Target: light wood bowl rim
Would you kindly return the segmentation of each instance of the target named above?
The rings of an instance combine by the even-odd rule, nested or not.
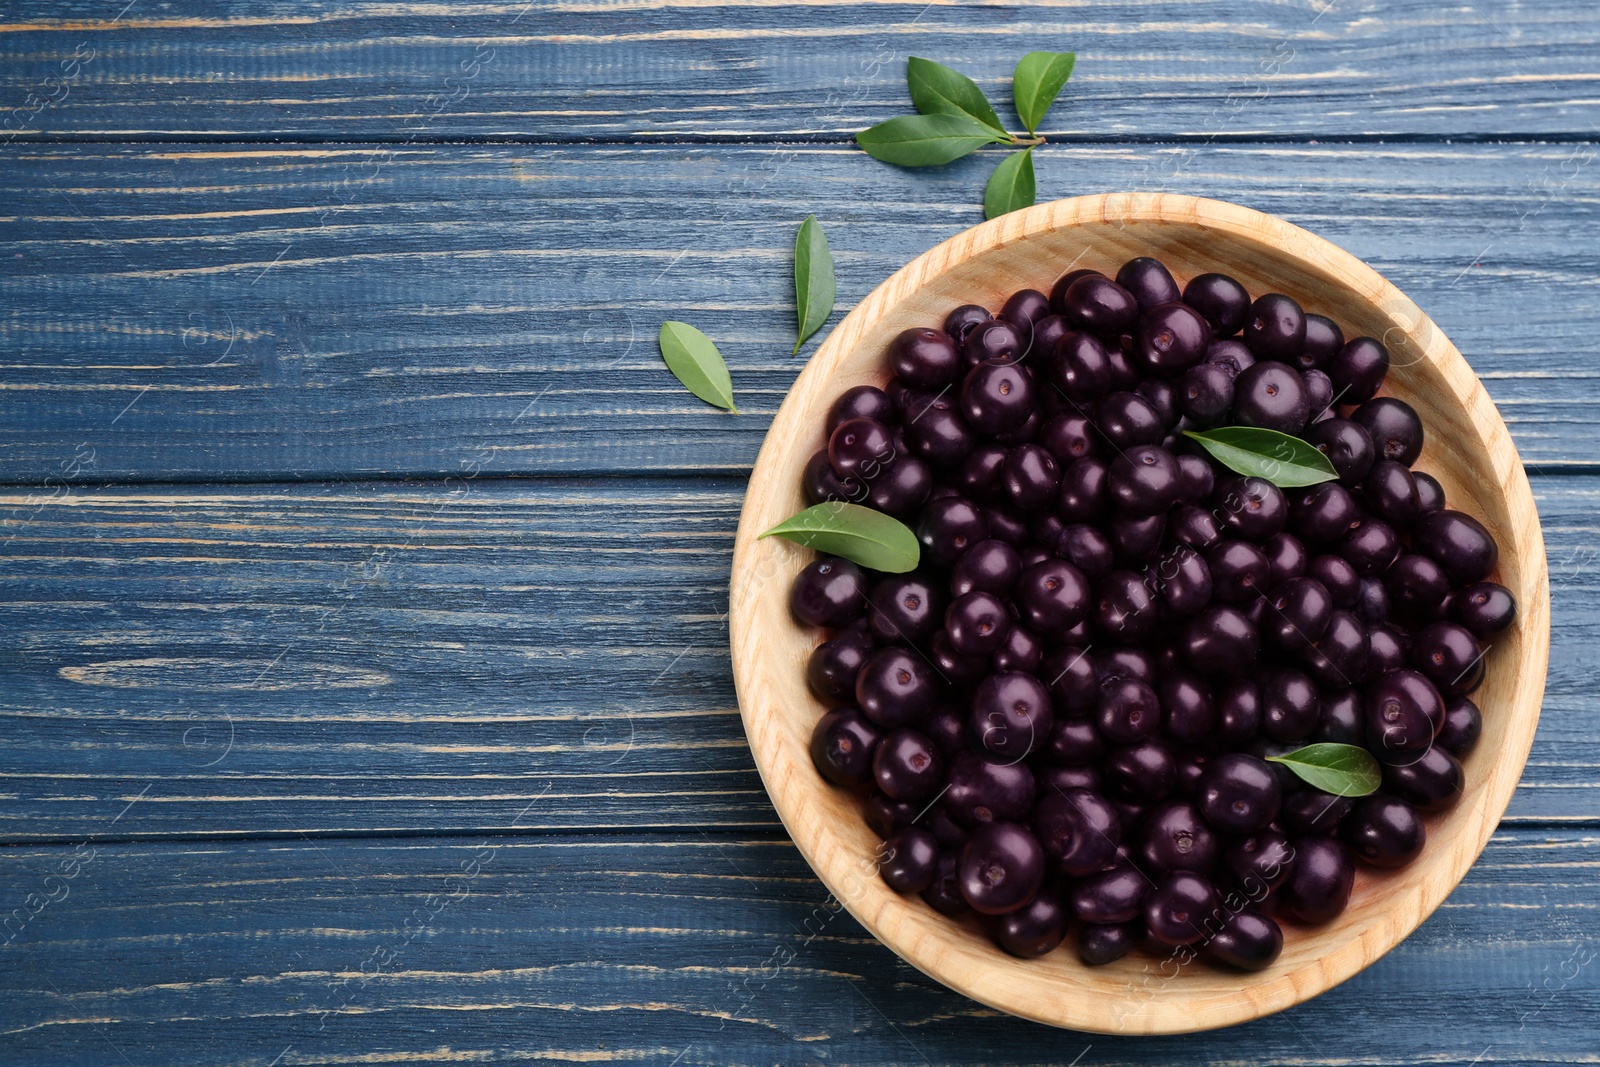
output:
[[[730,641],[741,714],[759,773],[783,823],[800,851],[836,899],[881,942],[927,975],[992,1008],[1051,1025],[1104,1033],[1159,1034],[1191,1032],[1242,1023],[1300,1003],[1353,976],[1403,940],[1448,896],[1480,854],[1508,805],[1532,745],[1542,699],[1549,648],[1549,590],[1544,545],[1530,486],[1513,442],[1491,400],[1459,352],[1415,305],[1372,268],[1329,242],[1283,220],[1236,204],[1173,194],[1109,193],[1049,202],[972,227],[919,256],[888,278],[843,319],[803,369],[772,423],[752,473],[736,538],[730,594]],[[1515,660],[1492,663],[1492,669],[1517,671],[1513,701],[1494,712],[1509,719],[1498,759],[1474,759],[1461,809],[1474,805],[1445,838],[1431,837],[1422,858],[1403,870],[1381,876],[1402,879],[1405,905],[1363,915],[1354,905],[1333,924],[1286,929],[1286,936],[1326,943],[1309,963],[1229,976],[1230,991],[1187,992],[1185,975],[1164,984],[1158,995],[1130,1004],[1128,989],[1109,988],[1100,970],[1073,964],[1081,974],[1050,982],[1027,980],[1037,962],[1011,959],[913,897],[900,898],[875,877],[861,878],[861,860],[873,837],[864,825],[843,826],[815,815],[817,795],[832,788],[814,771],[804,746],[786,742],[778,725],[783,691],[795,681],[776,677],[768,648],[775,636],[756,616],[757,597],[787,597],[787,584],[768,581],[785,552],[800,551],[777,539],[757,540],[760,533],[788,516],[793,485],[818,433],[816,412],[841,391],[831,380],[872,325],[952,266],[1042,233],[1110,223],[1184,225],[1245,240],[1294,256],[1400,320],[1470,421],[1514,523],[1498,533],[1503,560],[1514,557],[1521,578]]]

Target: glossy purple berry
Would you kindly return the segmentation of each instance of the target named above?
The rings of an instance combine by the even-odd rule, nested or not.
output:
[[[1351,421],[1367,430],[1374,443],[1377,457],[1396,461],[1408,467],[1417,459],[1423,445],[1424,434],[1420,418],[1410,405],[1398,399],[1386,396],[1371,399],[1361,404],[1350,416]]]
[[[931,583],[924,574],[888,575],[874,584],[871,591],[868,615],[871,632],[879,642],[887,644],[917,644],[929,638],[941,623],[945,609],[946,599],[941,589]]]
[[[1304,743],[1312,734],[1320,722],[1320,705],[1317,687],[1310,677],[1295,668],[1279,668],[1268,669],[1261,682],[1262,714],[1262,733],[1274,741],[1289,743]]]
[[[1341,825],[1341,837],[1356,855],[1375,866],[1390,868],[1402,866],[1412,861],[1422,850],[1426,836],[1425,828],[1414,807],[1397,797],[1376,794],[1361,799]]]
[[[1002,471],[1002,477],[1010,504],[1025,512],[1037,511],[1052,507],[1057,499],[1060,484],[1061,470],[1055,458],[1041,445],[1028,443],[1015,446],[1008,453]]]
[[[1075,404],[1092,404],[1110,392],[1112,375],[1112,358],[1106,347],[1092,334],[1076,331],[1067,332],[1056,344],[1048,368],[1049,379],[1065,398]]]
[[[1085,923],[1079,928],[1078,954],[1081,961],[1088,966],[1104,966],[1122,958],[1139,945],[1145,934],[1142,922],[1131,921],[1117,924]]]
[[[889,363],[894,374],[902,381],[916,388],[937,390],[953,384],[962,370],[961,354],[954,338],[943,330],[913,328],[901,332],[891,343],[889,349]]]
[[[1095,424],[1114,450],[1126,450],[1137,446],[1159,444],[1166,433],[1166,425],[1160,414],[1147,398],[1136,392],[1118,391],[1110,394],[1100,403]]]
[[[1220,364],[1209,362],[1203,362],[1186,370],[1179,383],[1178,401],[1181,412],[1198,426],[1207,427],[1216,425],[1224,420],[1234,403],[1235,393],[1234,377]]]
[[[1454,585],[1464,585],[1485,580],[1493,570],[1498,558],[1498,547],[1483,525],[1471,516],[1452,510],[1440,510],[1422,514],[1413,527],[1412,540],[1414,549],[1431,557],[1442,567]]]
[[[1368,686],[1365,704],[1367,734],[1371,751],[1383,763],[1398,765],[1412,762],[1431,746],[1438,727],[1444,720],[1444,702],[1437,689],[1425,676],[1413,670],[1402,669],[1388,672]]]
[[[1376,449],[1370,435],[1364,428],[1349,420],[1340,418],[1330,418],[1314,424],[1304,431],[1304,438],[1327,456],[1344,486],[1353,488],[1360,485],[1367,475],[1376,457]]]
[[[1289,879],[1282,885],[1282,901],[1288,911],[1303,922],[1318,924],[1329,921],[1341,913],[1348,903],[1354,879],[1354,863],[1348,850],[1338,841],[1330,837],[1308,836],[1293,842],[1294,858]]]
[[[885,883],[897,892],[904,894],[919,893],[931,885],[938,871],[939,845],[931,831],[917,827],[906,827],[885,840],[878,853],[879,872]]]
[[[943,325],[944,331],[960,345],[974,328],[992,320],[992,316],[987,309],[977,305],[968,304],[957,307],[948,314]]]
[[[1005,301],[996,317],[1028,329],[1051,313],[1049,298],[1044,293],[1031,289],[1023,289],[1016,292]]]
[[[997,435],[1016,430],[1024,425],[1035,411],[1035,393],[1032,379],[1024,368],[1013,364],[1000,365],[984,362],[974,367],[963,380],[960,391],[960,412],[970,426],[983,433]]]
[[[1013,762],[1019,761],[1036,749],[1042,747],[1050,737],[1054,722],[1053,710],[1046,686],[1032,675],[1019,672],[1005,672],[991,675],[979,685],[973,697],[969,730],[980,746],[996,759]]]
[[[1142,373],[1162,378],[1176,377],[1203,360],[1212,338],[1210,325],[1197,311],[1185,304],[1175,301],[1150,307],[1140,315],[1134,334],[1133,364]]]
[[[1506,630],[1515,619],[1516,609],[1515,601],[1510,591],[1503,586],[1492,582],[1478,582],[1459,590],[1452,595],[1447,606],[1447,614],[1451,620],[1465,627],[1480,639],[1488,639]]]
[[[1253,909],[1245,908],[1232,913],[1218,931],[1205,943],[1205,953],[1209,959],[1243,970],[1258,971],[1271,966],[1280,955],[1283,945],[1283,935],[1281,929],[1273,919]]]
[[[1363,483],[1362,494],[1367,507],[1379,517],[1398,530],[1406,530],[1412,526],[1420,514],[1420,504],[1414,477],[1409,469],[1398,461],[1382,457],[1376,462]]]
[[[947,567],[955,563],[968,548],[988,538],[988,527],[983,512],[973,503],[957,495],[932,499],[923,509],[917,531],[925,558],[934,564]]]
[[[999,761],[968,751],[956,755],[949,764],[948,787],[943,798],[943,805],[954,821],[965,827],[972,828],[998,820],[1025,820],[1034,807],[1036,793],[1035,779],[1028,767],[1019,763]]]
[[[1299,304],[1287,295],[1270,293],[1256,299],[1248,310],[1242,332],[1242,338],[1258,360],[1279,361],[1288,364],[1297,364],[1304,345],[1306,331],[1305,316]]]
[[[878,788],[892,799],[910,802],[925,801],[939,790],[943,776],[943,758],[933,741],[921,731],[909,729],[899,729],[890,733],[880,740],[874,751],[873,775]]]
[[[1145,815],[1140,831],[1138,845],[1138,861],[1143,870],[1153,874],[1183,870],[1209,875],[1217,864],[1221,847],[1218,837],[1195,806],[1185,801],[1168,801],[1155,806]]]
[[[1276,818],[1281,798],[1281,792],[1277,777],[1264,761],[1241,753],[1232,753],[1216,757],[1208,762],[1202,774],[1197,802],[1201,813],[1209,824],[1220,832],[1232,834],[1249,834],[1264,829]]]
[[[1025,623],[1036,632],[1043,635],[1059,634],[1075,626],[1087,616],[1091,603],[1091,588],[1083,573],[1070,563],[1057,559],[1047,559],[1024,569],[1018,581],[1014,601]]]
[[[860,786],[872,778],[874,751],[884,732],[854,707],[842,706],[829,711],[819,719],[813,731],[810,747],[812,759],[820,773],[831,782],[843,786]]]
[[[1482,732],[1482,715],[1476,704],[1465,696],[1451,698],[1446,704],[1443,723],[1435,739],[1435,745],[1448,751],[1459,759],[1465,759],[1475,746]]]
[[[1303,346],[1298,364],[1302,370],[1326,368],[1344,344],[1344,335],[1337,323],[1327,317],[1309,313],[1305,318],[1305,334]]]
[[[1127,332],[1132,328],[1139,309],[1134,295],[1111,279],[1097,274],[1089,274],[1076,279],[1065,290],[1056,309],[1076,328],[1105,337],[1113,337]]]
[[[1155,690],[1143,682],[1128,679],[1103,687],[1096,713],[1096,721],[1102,736],[1113,743],[1126,744],[1143,740],[1151,736],[1160,727],[1162,719],[1161,705]]]
[[[872,386],[863,385],[850,388],[840,395],[830,409],[825,428],[830,436],[842,422],[857,418],[868,418],[885,425],[895,425],[899,417],[894,405],[884,391]]]
[[[925,719],[934,704],[936,676],[931,667],[919,654],[904,648],[892,647],[878,650],[865,663],[858,674],[856,686],[856,702],[866,716],[879,725],[891,730],[910,725]]]
[[[1160,881],[1144,903],[1144,918],[1150,936],[1162,944],[1173,946],[1192,944],[1207,936],[1208,926],[1220,903],[1216,890],[1206,877],[1187,871],[1178,871]]]
[[[1181,293],[1183,301],[1202,315],[1207,320],[1216,338],[1232,337],[1244,324],[1250,308],[1250,297],[1244,287],[1233,278],[1220,273],[1206,273],[1193,277]]]
[[[1206,609],[1189,620],[1182,631],[1182,649],[1190,664],[1203,676],[1215,678],[1230,678],[1240,676],[1252,667],[1259,653],[1259,638],[1255,627],[1243,613],[1233,607],[1218,605]]]
[[[1031,325],[1020,325],[1004,319],[997,319],[974,326],[960,345],[963,365],[970,368],[982,364],[1009,366],[1020,362],[1028,352],[1031,342]]]
[[[1012,822],[993,822],[978,828],[961,851],[958,867],[960,888],[969,905],[982,914],[997,915],[1016,910],[1030,901],[1042,885],[1045,870],[1044,853],[1039,843],[1024,827]]]
[[[1237,421],[1244,425],[1268,429],[1297,436],[1303,429],[1310,414],[1309,400],[1301,374],[1288,364],[1264,358],[1240,374],[1234,385],[1233,411]]]
[[[1325,366],[1334,387],[1334,403],[1342,405],[1358,405],[1372,399],[1381,385],[1390,366],[1390,356],[1383,343],[1370,337],[1358,337],[1346,343]]]
[[[819,699],[831,704],[854,700],[856,676],[873,650],[870,636],[854,631],[847,631],[817,646],[810,655],[807,668],[807,678],[810,689]]]
[[[834,627],[843,627],[859,616],[866,606],[865,579],[861,569],[853,563],[836,557],[822,557],[808,565],[797,575],[791,588],[790,607],[796,619],[808,625]]]
[[[1469,693],[1478,687],[1485,674],[1483,655],[1472,632],[1458,623],[1442,621],[1429,624],[1415,633],[1410,652],[1410,664],[1431,681],[1442,695],[1451,696]]]
[[[1115,859],[1122,836],[1121,827],[1114,809],[1102,796],[1089,790],[1043,793],[1034,812],[1032,826],[1046,856],[1055,869],[1071,877],[1082,877],[1102,870]]]
[[[1165,449],[1152,445],[1141,445],[1124,450],[1112,460],[1108,469],[1108,488],[1113,504],[1123,512],[1134,517],[1146,517],[1166,512],[1177,500],[1180,489],[1180,470],[1176,458]]]
[[[1435,744],[1413,763],[1386,766],[1383,772],[1385,789],[1409,803],[1421,812],[1434,813],[1446,810],[1459,800],[1464,788],[1464,774],[1459,760],[1436,738]]]

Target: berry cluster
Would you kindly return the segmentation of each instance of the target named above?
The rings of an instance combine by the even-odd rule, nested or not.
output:
[[[803,480],[811,502],[854,501],[903,519],[917,531],[922,561],[910,574],[875,575],[842,558],[818,558],[793,583],[790,607],[800,621],[832,631],[809,658],[808,685],[831,709],[817,722],[810,751],[828,781],[863,792],[866,821],[882,838],[880,876],[949,916],[977,911],[1001,948],[1027,958],[1053,951],[1076,922],[1081,959],[1103,965],[1141,945],[1168,953],[1177,945],[1238,968],[1267,967],[1282,949],[1281,919],[1325,923],[1347,905],[1357,858],[1381,868],[1405,865],[1424,847],[1424,814],[1446,809],[1463,791],[1461,759],[1478,739],[1482,718],[1469,696],[1484,678],[1481,643],[1513,622],[1512,594],[1491,581],[1497,546],[1478,520],[1446,507],[1440,483],[1412,467],[1424,442],[1420,418],[1404,401],[1377,395],[1389,366],[1388,350],[1275,293],[1253,299],[1235,279],[1211,272],[1179,286],[1162,263],[1139,257],[1114,276],[1076,269],[1045,293],[1023,289],[994,314],[973,304],[953,309],[940,329],[908,329],[890,344],[888,386],[851,388],[830,409],[827,447],[809,460]],[[1257,427],[1300,436],[1327,455],[1338,478],[1295,491],[1218,467],[1181,432],[1225,425]],[[1319,791],[1273,758],[1315,741],[1366,747],[1383,765],[1382,790],[1359,798]]]

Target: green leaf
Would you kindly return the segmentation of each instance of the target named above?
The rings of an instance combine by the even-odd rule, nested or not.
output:
[[[1185,431],[1185,435],[1197,442],[1218,461],[1239,474],[1261,477],[1282,488],[1304,487],[1335,479],[1338,475],[1327,456],[1306,441],[1274,430],[1241,426],[1228,426],[1206,431]]]
[[[896,117],[857,134],[856,140],[868,154],[879,160],[910,167],[941,165],[962,157],[987,144],[1008,142],[1008,138],[967,115],[937,114]]]
[[[1075,62],[1075,53],[1032,52],[1026,55],[1016,66],[1013,77],[1013,95],[1016,112],[1029,132],[1033,134],[1072,73]]]
[[[933,61],[913,56],[908,60],[907,79],[914,106],[924,115],[951,114],[968,116],[1008,137],[997,114],[975,82],[955,70]]]
[[[659,346],[667,366],[683,385],[699,398],[715,406],[736,413],[729,371],[720,352],[705,334],[685,322],[669,321],[663,323],[659,335]]]
[[[1382,779],[1381,768],[1369,751],[1359,746],[1334,743],[1315,743],[1283,755],[1267,757],[1269,761],[1285,765],[1305,782],[1324,792],[1344,797],[1357,797],[1371,794],[1379,788]]]
[[[845,502],[827,501],[806,509],[762,534],[761,538],[778,536],[826,554],[840,556],[864,567],[887,573],[904,573],[913,570],[919,562],[920,546],[914,533],[898,520],[870,508]]]
[[[802,344],[823,325],[833,310],[836,293],[836,281],[832,256],[825,236],[814,215],[808,215],[800,227],[795,244],[795,285],[797,306],[798,338],[792,354],[797,354]]]
[[[990,219],[1035,204],[1036,191],[1035,174],[1031,154],[1034,149],[1030,148],[1020,153],[1011,153],[1002,160],[987,183],[984,198],[985,218]]]

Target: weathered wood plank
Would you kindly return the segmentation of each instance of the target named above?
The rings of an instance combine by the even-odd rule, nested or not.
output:
[[[1441,910],[1389,956],[1343,986],[1275,1018],[1212,1034],[1166,1039],[1121,1039],[1051,1030],[992,1012],[943,989],[899,961],[835,906],[787,841],[700,836],[339,842],[336,852],[314,842],[74,846],[7,850],[0,864],[0,903],[26,910],[0,955],[0,1046],[13,1067],[73,1062],[250,1065],[347,1062],[532,1062],[1016,1064],[1239,1064],[1542,1064],[1591,1062],[1600,1028],[1600,976],[1592,902],[1600,891],[1592,835],[1503,831]]]
[[[844,136],[908,108],[903,63],[912,53],[954,64],[976,78],[1008,116],[1012,65],[1032,49],[1077,50],[1078,70],[1047,128],[1080,136],[1330,136],[1566,133],[1592,131],[1600,122],[1592,60],[1600,29],[1588,6],[1488,0],[1445,10],[1425,0],[1236,0],[1198,5],[1170,0],[1121,0],[1092,7],[1064,0],[1002,5],[916,0],[819,0],[731,5],[680,0],[364,4],[346,0],[311,6],[284,0],[221,8],[204,0],[128,5],[116,0],[24,0],[6,7],[6,63],[0,89],[15,128],[32,137],[435,139],[493,136],[541,139]]]
[[[363,474],[684,471],[742,473],[797,370],[789,273],[794,225],[811,210],[824,222],[838,258],[843,309],[914,255],[975,222],[989,159],[973,158],[932,173],[901,171],[844,149],[805,147],[546,148],[437,146],[336,148],[34,146],[14,149],[0,177],[6,306],[0,317],[0,386],[12,396],[0,435],[0,481],[344,477]],[[1370,260],[1432,313],[1486,379],[1528,460],[1551,465],[1600,462],[1592,342],[1599,328],[1592,257],[1572,240],[1596,225],[1596,172],[1574,163],[1590,146],[1354,146],[1051,148],[1040,161],[1042,198],[1101,188],[1168,189],[1243,201],[1306,225]],[[691,319],[720,342],[732,365],[742,413],[732,417],[695,401],[663,370],[654,342],[660,320]]]
[[[117,826],[128,837],[671,827],[776,827],[776,819],[751,763],[732,688],[725,620],[728,558],[742,492],[739,482],[640,481],[636,483],[468,482],[459,486],[319,485],[75,491],[51,503],[16,493],[0,496],[5,529],[0,627],[11,636],[0,666],[0,840],[60,840],[94,832],[107,809],[141,796]],[[1593,824],[1600,816],[1600,749],[1588,652],[1600,639],[1594,525],[1600,478],[1564,477],[1538,480],[1555,590],[1555,637],[1547,702],[1532,759],[1508,817],[1514,822]]]

